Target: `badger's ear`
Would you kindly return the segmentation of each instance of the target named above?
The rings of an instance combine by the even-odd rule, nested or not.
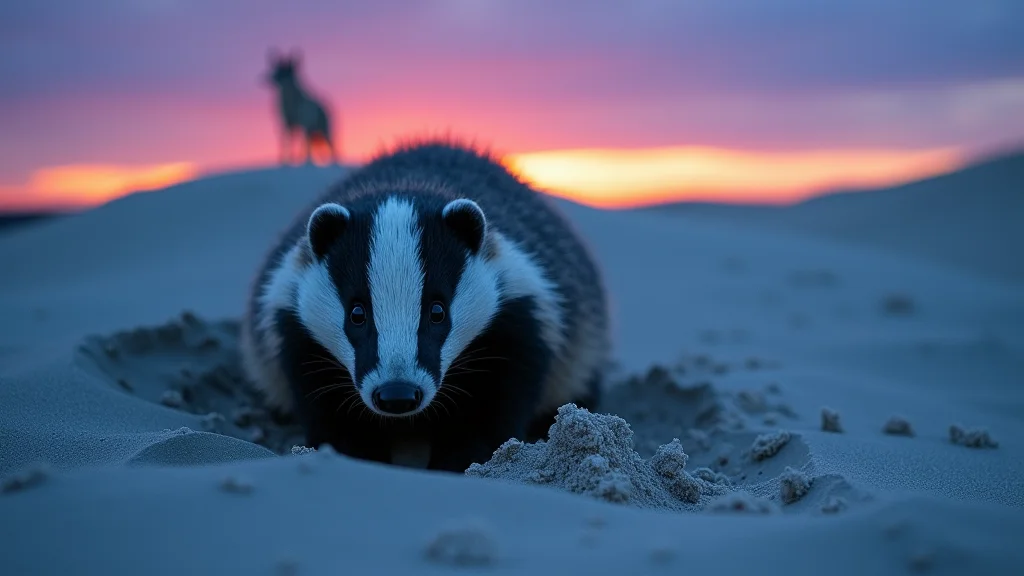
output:
[[[486,234],[487,223],[485,215],[477,203],[469,199],[457,199],[448,203],[442,211],[442,217],[446,225],[463,241],[468,245],[472,253],[476,254],[482,247]]]
[[[324,203],[314,210],[307,223],[307,234],[313,254],[318,260],[324,257],[334,242],[346,229],[350,221],[351,215],[348,209],[336,203]]]

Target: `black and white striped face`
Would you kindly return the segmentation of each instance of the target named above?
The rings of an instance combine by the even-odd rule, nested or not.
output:
[[[433,399],[454,359],[487,327],[499,307],[498,270],[485,258],[486,218],[479,206],[468,199],[432,203],[429,196],[413,201],[397,194],[381,202],[343,206],[331,203],[320,205],[310,217],[306,228],[313,261],[298,282],[297,301],[298,315],[313,337],[348,369],[366,407],[381,416],[411,416],[425,409]]]

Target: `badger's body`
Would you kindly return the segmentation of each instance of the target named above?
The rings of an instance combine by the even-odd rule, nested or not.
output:
[[[343,454],[375,461],[412,464],[410,450],[419,453],[417,466],[462,472],[473,462],[483,462],[508,438],[542,439],[558,406],[570,402],[590,408],[598,401],[609,352],[607,301],[600,272],[578,236],[542,195],[520,181],[488,155],[446,141],[407,145],[376,159],[332,187],[300,216],[267,257],[254,283],[243,328],[242,353],[247,374],[275,406],[297,415],[306,427],[308,446],[328,443]]]

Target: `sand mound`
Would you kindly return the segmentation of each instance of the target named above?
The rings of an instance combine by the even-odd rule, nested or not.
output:
[[[626,421],[616,416],[596,414],[567,403],[559,408],[555,423],[549,428],[549,440],[530,444],[514,439],[503,444],[486,464],[474,464],[466,472],[467,476],[502,479],[534,484],[552,485],[573,493],[584,494],[611,502],[635,505],[639,507],[679,510],[695,510],[702,503],[729,490],[725,477],[708,470],[694,476],[685,470],[688,457],[678,439],[659,447],[653,457],[645,461],[633,448],[633,433]]]
[[[499,549],[488,523],[478,518],[468,518],[450,522],[438,528],[437,533],[429,540],[424,549],[424,554],[427,559],[438,564],[460,567],[484,566],[496,563],[499,556]]]
[[[998,448],[998,442],[991,435],[988,430],[981,428],[973,428],[967,429],[958,424],[952,424],[949,428],[949,436],[952,443],[971,448]]]
[[[193,430],[185,427],[179,429],[165,431],[166,437],[149,444],[127,459],[126,465],[151,465],[182,466],[212,464],[227,461],[239,461],[272,456],[274,453],[265,448],[231,436]]]
[[[701,511],[764,514],[792,512],[835,514],[854,504],[870,502],[870,494],[856,488],[839,475],[814,475],[798,437],[785,430],[758,435],[751,440],[751,433],[716,435],[711,448],[726,449],[746,441],[746,448],[733,447],[732,458],[718,459],[712,464],[733,473],[706,467],[687,468],[690,458],[677,437],[660,446],[650,458],[644,459],[633,449],[634,434],[628,422],[616,416],[592,413],[569,403],[559,409],[547,441],[528,443],[513,439],[502,445],[485,464],[473,464],[466,472],[467,476],[551,487],[609,502],[642,508],[692,512]]]

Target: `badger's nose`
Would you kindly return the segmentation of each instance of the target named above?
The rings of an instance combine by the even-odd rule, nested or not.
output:
[[[399,415],[414,411],[419,407],[423,397],[422,389],[411,383],[403,381],[390,381],[376,388],[372,393],[372,400],[374,405],[378,410],[390,414]]]

